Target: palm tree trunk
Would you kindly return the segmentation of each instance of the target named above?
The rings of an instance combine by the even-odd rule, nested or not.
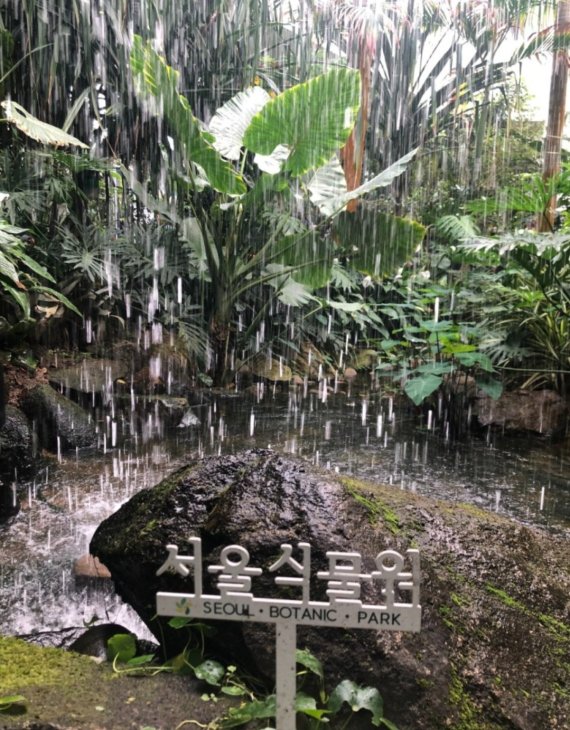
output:
[[[546,134],[543,149],[543,178],[546,183],[560,171],[561,144],[565,120],[568,71],[568,53],[564,50],[554,51],[549,101],[549,108]],[[558,5],[555,32],[555,37],[559,37],[570,29],[570,0],[560,0]],[[550,199],[546,208],[538,217],[537,226],[538,230],[543,232],[552,231],[554,227],[556,206],[556,197],[554,194]]]

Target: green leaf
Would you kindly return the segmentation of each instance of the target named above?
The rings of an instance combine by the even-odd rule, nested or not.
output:
[[[328,217],[339,212],[339,208],[344,207],[337,202],[347,193],[346,181],[344,172],[336,153],[330,161],[315,171],[307,181],[306,185],[311,201],[320,211],[324,216]]]
[[[420,330],[424,331],[441,333],[442,332],[448,332],[453,331],[457,327],[451,322],[446,320],[437,322],[426,320],[421,322]]]
[[[296,649],[296,663],[304,667],[322,679],[324,679],[324,672],[322,664],[319,659],[312,654],[307,648],[302,650]]]
[[[442,378],[431,374],[426,374],[408,379],[404,386],[404,391],[416,405],[420,405],[425,398],[426,398],[439,388],[442,382]]]
[[[168,621],[168,625],[173,628],[177,629],[184,628],[188,626],[192,623],[192,619],[189,619],[185,617],[173,617]]]
[[[301,692],[297,692],[295,700],[295,711],[316,719],[320,721],[319,724],[324,723],[328,723],[328,719],[325,718],[325,715],[330,714],[330,710],[323,708],[317,708],[315,697],[314,698]]]
[[[0,282],[0,286],[18,305],[22,310],[25,319],[28,319],[31,315],[30,301],[27,292],[18,289],[5,282]]]
[[[342,212],[336,220],[334,232],[338,245],[343,249],[353,268],[364,274],[377,277],[391,275],[406,262],[422,241],[425,234],[425,228],[417,222],[383,213],[362,204],[355,213]]]
[[[19,276],[18,271],[16,267],[13,262],[0,251],[0,275],[5,277],[9,279],[13,282],[17,284],[19,281]]]
[[[475,351],[473,352],[458,352],[454,354],[457,361],[463,366],[468,368],[477,366],[487,372],[493,372],[494,368],[491,359],[486,354]]]
[[[145,655],[136,656],[128,660],[128,665],[134,667],[140,666],[152,663],[155,658],[155,654],[147,654]]]
[[[0,696],[0,711],[4,710],[11,706],[15,704],[20,704],[26,702],[26,698],[21,695],[10,695],[6,696]]]
[[[263,700],[256,700],[247,703],[237,708],[230,708],[227,715],[223,719],[223,727],[228,728],[238,726],[255,719],[264,719],[276,716],[276,695],[270,695]]]
[[[228,685],[221,687],[220,691],[224,694],[230,696],[243,696],[248,694],[247,690],[237,685]]]
[[[295,307],[302,306],[315,299],[311,293],[311,289],[302,283],[295,281],[290,274],[290,268],[279,264],[268,264],[265,270],[264,275],[270,276],[268,283],[277,290],[277,296],[282,303]]]
[[[417,148],[398,160],[379,174],[369,180],[351,191],[348,191],[330,202],[330,207],[336,210],[341,210],[350,200],[360,198],[361,196],[380,188],[386,187],[392,183],[394,179],[402,174],[406,170],[409,163],[417,152]]]
[[[499,398],[503,391],[503,383],[495,379],[490,378],[486,377],[477,377],[476,380],[476,385],[486,394],[495,400]]]
[[[225,667],[219,662],[212,660],[206,660],[196,667],[195,667],[194,672],[197,678],[205,681],[211,685],[219,685],[225,674]]]
[[[317,708],[316,702],[315,698],[301,692],[297,692],[295,699],[295,707],[296,711],[304,712],[308,710],[316,710]]]
[[[83,317],[82,313],[76,307],[65,295],[60,292],[49,287],[43,286],[36,286],[31,289],[36,292],[43,292],[49,294],[59,302],[67,308],[76,314],[80,317]]]
[[[245,132],[254,116],[261,111],[271,98],[269,94],[261,87],[255,86],[238,93],[216,111],[209,124],[209,129],[215,138],[213,145],[218,152],[224,157],[231,160],[239,160]]]
[[[17,251],[16,255],[19,261],[20,261],[32,271],[39,276],[46,279],[51,282],[56,283],[53,277],[47,269],[23,252],[21,251]]]
[[[414,374],[416,373],[438,375],[450,374],[453,370],[453,365],[449,362],[431,362],[424,364],[420,365],[413,370]]]
[[[193,115],[187,99],[178,92],[178,73],[165,63],[163,58],[156,53],[148,43],[144,43],[140,36],[135,36],[131,53],[131,69],[136,82],[135,89],[139,96],[146,99],[153,98],[157,100],[164,116],[172,128],[177,139],[183,147],[188,160],[200,165],[205,172],[213,188],[223,193],[238,195],[245,193],[247,189],[241,176],[225,159],[224,161],[208,139],[212,137],[203,133],[198,121]]]
[[[116,634],[107,641],[107,654],[110,661],[128,662],[136,656],[136,640],[133,634]]]
[[[294,177],[298,177],[327,163],[335,152],[344,146],[353,128],[360,101],[360,73],[355,69],[335,68],[324,74],[290,88],[266,104],[252,120],[246,131],[243,141],[245,147],[251,151],[263,155],[270,155],[278,145],[286,145],[291,151],[282,168]]]
[[[349,680],[344,680],[334,689],[329,698],[327,705],[329,710],[334,713],[338,712],[343,704],[347,703],[355,713],[363,709],[370,711],[372,715],[371,723],[376,727],[380,726],[383,716],[383,703],[381,695],[376,688],[370,687],[361,687]]]
[[[90,149],[88,145],[58,128],[39,120],[20,105],[10,100],[6,100],[0,105],[4,108],[7,121],[15,125],[17,129],[32,139],[41,143],[56,147],[71,145],[78,146],[85,149]]]

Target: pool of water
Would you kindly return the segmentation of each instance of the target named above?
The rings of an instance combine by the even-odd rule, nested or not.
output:
[[[73,574],[73,560],[88,552],[89,541],[98,524],[140,489],[154,485],[175,468],[203,455],[228,453],[242,448],[267,447],[303,458],[325,469],[391,485],[395,488],[454,502],[467,502],[570,537],[570,441],[553,442],[531,437],[506,437],[500,434],[472,434],[457,442],[446,437],[446,427],[430,415],[418,415],[395,406],[392,399],[376,394],[351,394],[302,389],[287,392],[258,388],[253,392],[236,395],[209,395],[202,405],[192,407],[200,423],[189,428],[165,428],[155,407],[135,423],[129,413],[118,414],[119,447],[66,454],[42,467],[34,482],[20,486],[21,509],[18,515],[0,528],[0,633],[19,634],[83,625],[95,618],[119,622],[141,633],[137,618],[114,594],[111,587],[78,581]]]

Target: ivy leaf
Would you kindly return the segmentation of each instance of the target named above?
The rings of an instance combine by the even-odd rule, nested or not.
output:
[[[322,664],[319,659],[312,654],[308,649],[304,649],[302,650],[296,650],[296,663],[301,665],[320,678],[324,680],[324,673]]]
[[[197,678],[207,682],[209,685],[219,685],[225,673],[225,669],[223,665],[213,660],[205,660],[193,670]]]
[[[232,707],[224,718],[223,725],[225,729],[242,725],[254,719],[264,719],[276,716],[276,695],[271,695],[263,700],[255,700],[236,708]]]
[[[317,707],[315,698],[298,691],[295,700],[295,707],[296,711],[302,713],[307,716],[320,720],[321,723],[325,723],[329,721],[324,717],[326,714],[330,714],[330,710],[324,709],[318,709]]]
[[[119,633],[111,637],[107,643],[107,654],[110,661],[128,662],[134,658],[136,654],[136,641],[134,635],[130,634]]]
[[[372,714],[372,725],[379,727],[383,717],[383,703],[381,695],[376,688],[370,687],[361,687],[352,681],[348,680],[344,680],[334,689],[330,696],[328,703],[328,709],[334,713],[338,712],[345,701],[350,706],[353,712],[357,712],[363,709],[370,711]]]

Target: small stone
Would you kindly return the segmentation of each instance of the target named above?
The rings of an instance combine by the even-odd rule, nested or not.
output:
[[[351,367],[347,367],[344,371],[344,378],[349,381],[353,380],[357,375],[357,371],[353,368]]]
[[[74,561],[73,569],[74,575],[78,577],[100,579],[111,579],[111,573],[99,559],[89,554],[85,554]]]

